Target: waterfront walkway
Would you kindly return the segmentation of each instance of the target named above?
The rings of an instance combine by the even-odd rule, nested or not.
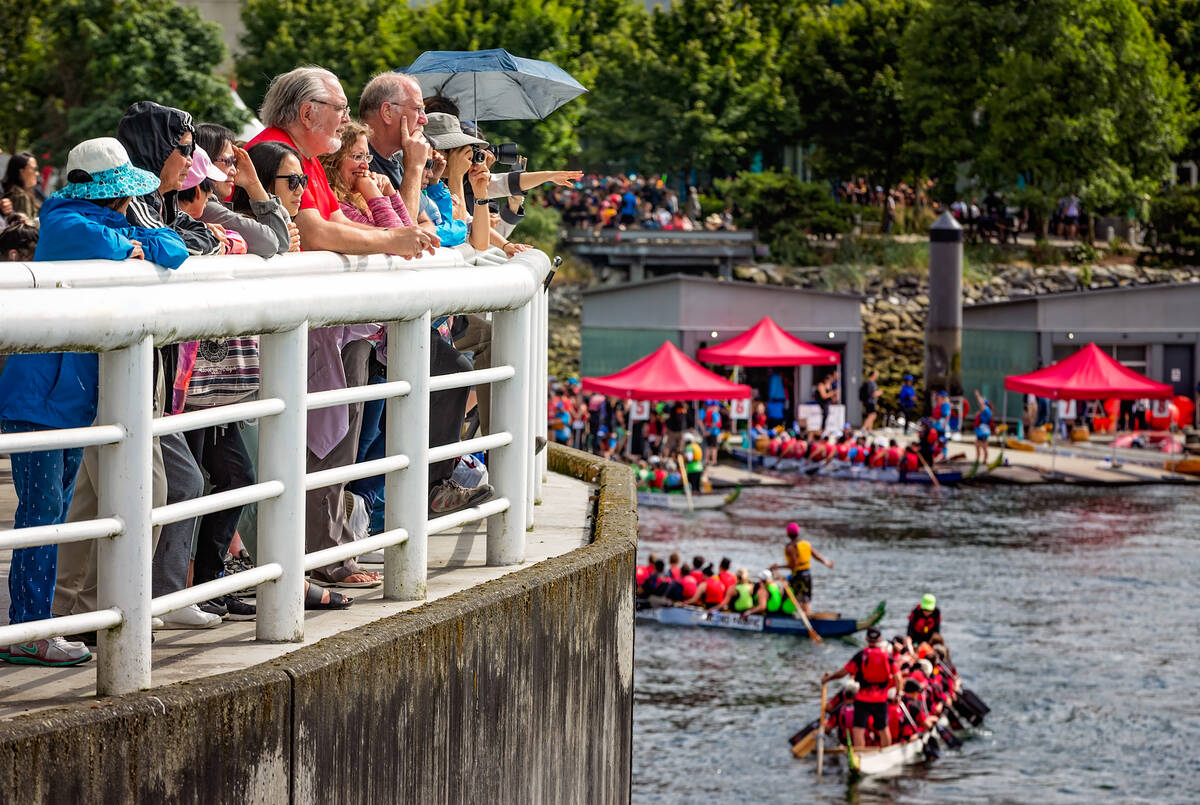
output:
[[[421,606],[422,601],[383,601],[382,588],[339,591],[356,599],[347,611],[306,611],[304,643],[275,644],[255,642],[255,622],[226,622],[209,630],[161,630],[154,633],[152,682],[156,687],[242,669],[277,658],[322,639]],[[591,485],[550,471],[542,491],[542,505],[535,506],[535,529],[527,533],[525,562],[520,565],[488,568],[485,563],[486,524],[483,520],[429,538],[428,601],[440,599],[552,557],[559,556],[587,544],[591,538]],[[96,689],[96,660],[80,666],[60,669],[0,664],[0,720],[92,697]],[[16,501],[7,458],[0,460],[0,528],[12,527]],[[9,600],[7,582],[11,551],[0,552],[0,606],[6,614]],[[382,565],[365,565],[370,569],[382,570]]]

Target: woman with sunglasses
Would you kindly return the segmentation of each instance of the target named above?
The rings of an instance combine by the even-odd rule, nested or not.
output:
[[[213,180],[214,191],[201,213],[200,220],[236,231],[244,238],[248,252],[267,258],[276,254],[298,249],[299,239],[298,229],[290,220],[278,198],[268,192],[254,168],[246,151],[234,143],[234,133],[226,127],[217,124],[206,123],[196,126],[195,141],[198,147],[208,154],[213,165],[227,176],[226,180]],[[248,205],[245,213],[239,214],[231,209],[230,202],[236,186],[243,191]]]
[[[247,151],[250,167],[254,170],[268,192],[278,199],[290,222],[299,210],[302,197],[309,179],[302,171],[299,155],[291,146],[275,141],[265,141],[250,147]],[[243,214],[252,214],[251,208],[252,200],[245,189],[239,186],[234,188],[232,202],[234,211]],[[298,251],[300,246],[298,230],[292,250]]]
[[[344,214],[353,221],[383,228],[393,228],[413,225],[409,212],[398,191],[385,175],[370,172],[371,155],[367,144],[372,131],[364,124],[352,120],[341,129],[341,146],[336,152],[320,157],[326,176]]]

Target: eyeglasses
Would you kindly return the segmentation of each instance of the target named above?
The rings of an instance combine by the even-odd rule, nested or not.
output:
[[[237,162],[236,157],[230,157],[214,158],[210,160],[213,164],[226,166],[226,168],[233,167]]]
[[[174,150],[178,151],[182,156],[187,157],[193,156],[195,148],[195,142],[185,144],[181,143],[175,145]]]
[[[311,102],[329,106],[339,113],[339,115],[345,116],[349,116],[350,112],[350,106],[347,104],[337,104],[330,102],[317,99],[310,99]]]
[[[422,116],[426,114],[426,107],[423,105],[413,105],[395,102],[387,102],[388,104],[405,108],[411,109],[417,112],[418,116]]]
[[[306,174],[288,174],[286,175],[277,175],[273,178],[287,180],[289,190],[293,191],[306,188],[310,177]]]
[[[370,153],[352,153],[348,155],[350,160],[357,163],[365,163],[370,161]]]

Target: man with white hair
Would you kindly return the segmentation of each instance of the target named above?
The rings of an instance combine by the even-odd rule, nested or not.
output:
[[[382,229],[353,222],[342,213],[319,160],[320,155],[336,152],[340,146],[339,131],[350,118],[350,108],[337,77],[323,68],[310,66],[298,68],[273,78],[259,114],[267,127],[250,142],[249,146],[266,141],[281,142],[296,149],[301,156],[301,166],[308,180],[295,221],[300,231],[302,246],[308,250],[329,250],[349,254],[390,253],[412,258],[439,245],[436,237],[416,226]],[[272,177],[260,177],[265,183]]]

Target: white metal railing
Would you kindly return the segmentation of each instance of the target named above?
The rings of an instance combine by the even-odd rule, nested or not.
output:
[[[533,435],[546,429],[546,299],[542,284],[551,267],[544,253],[529,251],[510,260],[491,252],[469,262],[460,252],[443,249],[413,262],[381,255],[354,258],[322,251],[279,256],[267,261],[254,257],[191,258],[180,270],[168,271],[139,260],[17,263],[0,264],[0,351],[93,351],[101,353],[98,422],[93,427],[0,435],[0,453],[99,446],[99,518],[89,521],[0,531],[0,550],[97,539],[99,611],[0,627],[0,645],[92,630],[99,631],[97,691],[106,695],[150,687],[150,618],[231,592],[257,587],[257,639],[272,642],[302,641],[304,571],[383,548],[385,598],[416,601],[425,598],[429,535],[487,518],[487,564],[520,564],[545,468],[545,456],[534,456]],[[247,334],[260,334],[261,389],[257,400],[161,418],[153,417],[153,345]],[[258,502],[258,567],[154,598],[151,594],[152,527],[252,502]],[[159,507],[150,504],[153,437],[254,418],[259,420],[257,482],[245,487]],[[308,394],[308,330],[316,326],[388,321],[387,383]],[[385,531],[366,539],[305,554],[305,490],[380,474],[386,477]],[[306,473],[307,410],[377,399],[386,399],[386,447],[383,459]],[[430,323],[434,315],[492,311],[492,368],[430,377]],[[489,451],[489,476],[497,495],[482,505],[431,520],[427,516],[429,463],[484,450]],[[428,447],[429,392],[492,383],[491,433],[436,448]]]

